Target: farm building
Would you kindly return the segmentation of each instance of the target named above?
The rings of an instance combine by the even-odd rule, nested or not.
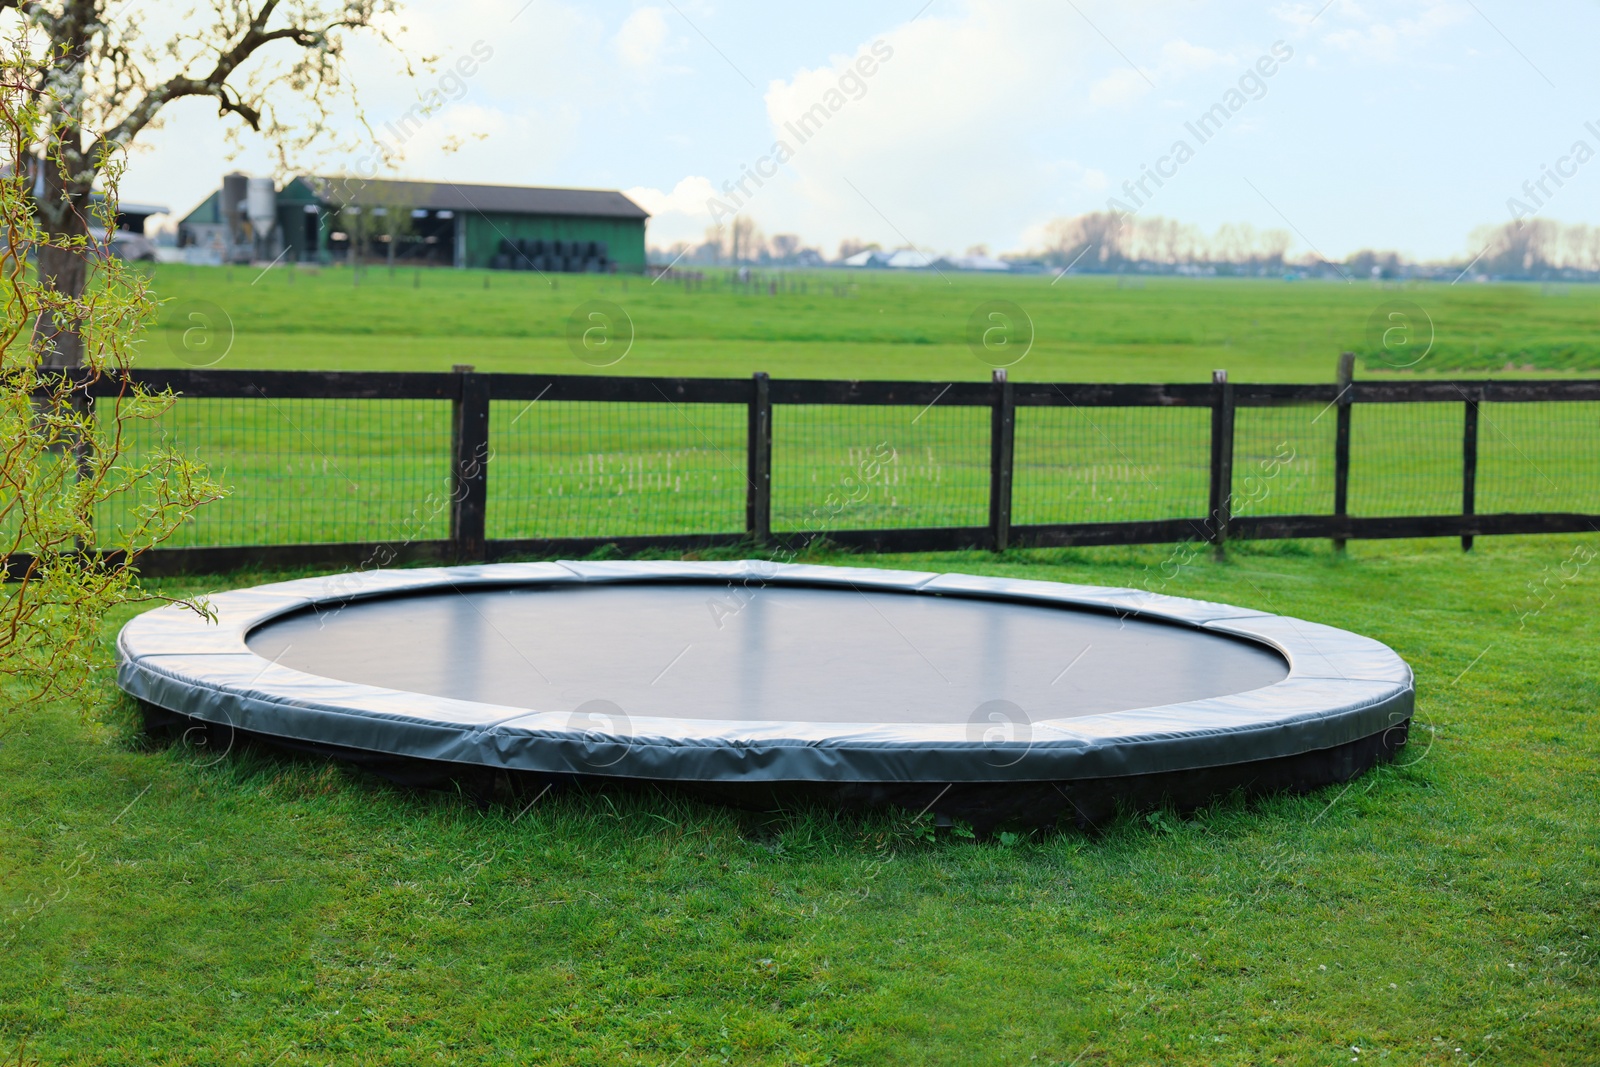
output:
[[[478,268],[643,272],[645,264],[645,224],[649,214],[618,191],[296,176],[277,188],[271,179],[228,174],[221,187],[179,223],[179,243],[197,257],[231,262],[288,259],[304,262],[365,261]]]

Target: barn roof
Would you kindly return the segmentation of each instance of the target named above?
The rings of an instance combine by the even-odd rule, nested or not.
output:
[[[325,201],[366,206],[404,205],[417,209],[447,210],[467,212],[606,217],[645,219],[650,214],[619,191],[609,190],[486,185],[449,182],[406,181],[352,177],[307,177],[303,179]]]

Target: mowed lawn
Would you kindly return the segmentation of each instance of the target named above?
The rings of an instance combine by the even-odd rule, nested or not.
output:
[[[1600,371],[1600,286],[1289,281],[1280,280],[1016,276],[833,270],[758,273],[749,285],[732,284],[727,269],[707,268],[699,284],[628,277],[443,270],[315,269],[163,266],[154,269],[153,284],[164,308],[138,359],[150,367],[217,362],[217,367],[442,371],[462,362],[486,371],[732,377],[763,371],[786,378],[978,380],[992,372],[970,349],[971,322],[1007,302],[1024,313],[1010,339],[1027,351],[1009,372],[1022,381],[1206,381],[1214,368],[1225,368],[1236,381],[1330,381],[1339,351],[1358,351],[1371,373],[1397,373],[1395,364],[1418,360],[1405,373],[1578,373]],[[595,299],[616,304],[631,325],[632,344],[621,361],[599,369],[575,357],[567,342],[569,318]],[[1382,348],[1382,330],[1392,327],[1389,352]]]
[[[605,789],[480,810],[455,794],[402,791],[343,766],[249,750],[144,746],[103,678],[88,708],[43,707],[11,720],[0,758],[0,1049],[27,1040],[20,1062],[91,1064],[999,1064],[1582,1064],[1600,1061],[1600,632],[1600,538],[1483,539],[1469,555],[1446,541],[1356,543],[1342,560],[1321,543],[1236,546],[1224,564],[1159,548],[818,559],[1133,586],[1266,608],[1368,633],[1391,644],[1417,669],[1418,717],[1399,764],[1317,794],[1126,818],[1098,837],[1071,831],[989,841],[926,838],[928,824],[909,813],[753,815],[658,794]],[[280,576],[242,574],[163,584],[165,592],[202,592]]]
[[[1343,558],[1318,541],[1235,545],[1222,563],[1188,547],[873,556],[814,553],[807,560],[1126,585],[1256,607],[1352,629],[1390,643],[1418,671],[1418,721],[1398,764],[1317,794],[1128,816],[1098,836],[1065,830],[980,841],[938,836],[916,813],[740,812],[651,791],[573,791],[481,810],[460,795],[399,790],[351,768],[261,750],[149,745],[106,675],[82,701],[0,718],[0,1064],[688,1064],[1600,1063],[1600,632],[1600,536],[1567,537],[1353,543]],[[143,342],[143,366],[215,363],[221,368],[480,370],[576,373],[979,380],[991,372],[966,346],[967,319],[989,301],[1012,301],[1033,320],[1034,345],[1011,372],[1021,379],[1201,381],[1222,366],[1237,380],[1328,381],[1341,348],[1364,352],[1361,374],[1584,374],[1600,369],[1595,288],[1207,280],[796,273],[740,288],[711,271],[703,284],[462,272],[298,271],[159,267],[165,322]],[[183,533],[186,544],[444,535],[444,405],[183,400],[161,431],[214,465],[236,494]],[[490,536],[594,535],[738,528],[742,515],[742,408],[611,410],[503,404],[493,412]],[[775,457],[775,524],[797,529],[886,443],[896,457],[833,524],[981,524],[986,495],[983,412],[780,409]],[[1018,428],[1017,522],[1087,521],[1199,514],[1205,504],[1202,412],[1029,412]],[[1478,509],[1600,509],[1600,428],[1589,405],[1486,406]],[[1360,515],[1442,512],[1460,502],[1460,404],[1357,412],[1351,509]],[[1293,408],[1240,414],[1238,479],[1251,513],[1326,511],[1331,505],[1330,417]],[[597,371],[568,350],[565,320],[595,298],[623,306],[636,332],[626,359]],[[1429,357],[1400,373],[1368,341],[1368,321],[1395,299],[1421,305],[1435,326]],[[165,593],[204,593],[288,576],[242,573],[154,583]]]

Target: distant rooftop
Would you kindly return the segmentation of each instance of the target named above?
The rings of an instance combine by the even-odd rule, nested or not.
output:
[[[323,200],[361,205],[405,204],[415,208],[468,212],[561,215],[645,219],[650,214],[619,191],[609,190],[532,187],[334,177],[306,177],[302,179]]]

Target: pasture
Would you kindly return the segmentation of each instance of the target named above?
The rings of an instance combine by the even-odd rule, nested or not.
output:
[[[1424,541],[1235,544],[1222,562],[1191,546],[872,556],[813,549],[805,560],[1130,586],[1254,607],[1352,629],[1391,644],[1417,671],[1418,715],[1400,762],[1319,794],[1128,816],[1102,834],[940,835],[917,813],[740,812],[651,791],[575,790],[481,809],[458,795],[400,790],[350,767],[246,747],[224,753],[141,738],[135,710],[100,676],[83,705],[29,708],[0,740],[0,1064],[38,1063],[1069,1064],[1586,1063],[1600,1046],[1600,922],[1599,541],[1589,536]],[[1011,372],[1021,380],[1203,381],[1219,366],[1239,381],[1327,382],[1341,348],[1365,353],[1357,374],[1594,374],[1600,292],[1588,289],[1211,280],[789,274],[778,289],[562,276],[556,290],[530,274],[245,271],[162,266],[153,276],[169,317],[144,340],[141,366],[192,366],[182,315],[199,306],[223,309],[233,331],[221,368],[525,371],[596,374],[982,380],[991,372],[966,346],[967,319],[986,300],[1012,300],[1034,320],[1035,346]],[[444,515],[418,506],[447,487],[447,403],[182,400],[155,433],[200,453],[237,491],[182,535],[192,544],[443,535]],[[690,421],[667,405],[504,405],[493,412],[490,536],[595,535],[739,528],[744,409],[708,404]],[[796,408],[776,412],[774,527],[791,529],[879,444],[903,456],[837,526],[967,523],[985,508],[986,411]],[[1204,410],[1034,411],[1018,426],[1017,521],[1089,521],[1204,512]],[[1485,405],[1478,509],[1600,508],[1600,431],[1590,405]],[[1418,515],[1460,503],[1460,404],[1356,411],[1351,512]],[[1291,446],[1255,513],[1328,510],[1331,420],[1300,406],[1240,412],[1237,477]],[[584,299],[618,302],[637,330],[627,359],[596,371],[568,350],[564,321]],[[1371,313],[1392,298],[1416,302],[1435,322],[1428,359],[1400,372],[1365,342]],[[152,582],[165,593],[203,593],[287,576],[251,572]]]
[[[1528,370],[1579,373],[1600,370],[1600,286],[1355,283],[1276,280],[1020,276],[993,277],[828,270],[761,274],[748,285],[730,284],[726,270],[708,269],[700,285],[622,277],[441,270],[307,270],[160,266],[153,278],[165,315],[144,345],[139,365],[177,366],[214,359],[186,353],[179,342],[201,300],[226,313],[234,342],[221,367],[339,370],[442,370],[467,362],[484,371],[744,378],[757,370],[788,378],[977,380],[991,373],[967,348],[968,319],[992,300],[1014,302],[1033,322],[1034,345],[1011,372],[1021,381],[1203,381],[1222,367],[1237,381],[1329,382],[1340,350],[1363,352],[1366,370],[1385,374],[1393,369],[1368,334],[1372,315],[1401,300],[1416,305],[1432,322],[1433,348],[1410,372],[1522,374]],[[566,344],[566,319],[591,298],[616,302],[632,319],[635,341],[625,360],[598,370],[576,359]]]
[[[716,270],[698,281],[500,272],[164,267],[153,275],[163,312],[141,347],[139,366],[437,371],[468,362],[482,371],[736,377],[764,369],[776,377],[983,380],[992,370],[968,346],[973,311],[1006,300],[1031,319],[1031,348],[1009,371],[1018,380],[1204,381],[1220,366],[1236,381],[1328,382],[1341,349],[1363,354],[1357,375],[1452,373],[1523,377],[1600,366],[1600,344],[1594,337],[1600,294],[1590,287],[1443,285],[1392,287],[1305,281],[1004,277],[829,271],[758,275],[745,285]],[[208,462],[234,492],[173,541],[175,545],[442,538],[447,518],[435,502],[448,492],[448,403],[279,400],[185,400],[158,426],[145,427],[138,448],[171,442]],[[583,537],[737,532],[743,526],[744,412],[740,406],[500,402],[491,417],[490,538]],[[782,408],[775,415],[773,528],[800,530],[875,449],[890,457],[879,478],[830,518],[831,529],[983,525],[987,506],[987,415],[974,408]],[[1206,510],[1207,417],[1201,410],[1033,409],[1018,413],[1016,520],[1019,524],[1195,517]],[[1589,404],[1487,405],[1478,493],[1480,511],[1600,511],[1600,427]],[[1461,502],[1460,405],[1443,403],[1364,408],[1354,422],[1351,512],[1358,515],[1449,514]],[[1255,515],[1331,512],[1333,419],[1316,404],[1240,413],[1237,479],[1272,465],[1270,498],[1252,502]],[[592,300],[612,301],[628,316],[632,345],[618,362],[596,368],[569,347],[566,320]],[[1431,349],[1411,368],[1370,340],[1369,320],[1400,300],[1430,320]],[[99,521],[108,529],[120,516],[108,508]]]

